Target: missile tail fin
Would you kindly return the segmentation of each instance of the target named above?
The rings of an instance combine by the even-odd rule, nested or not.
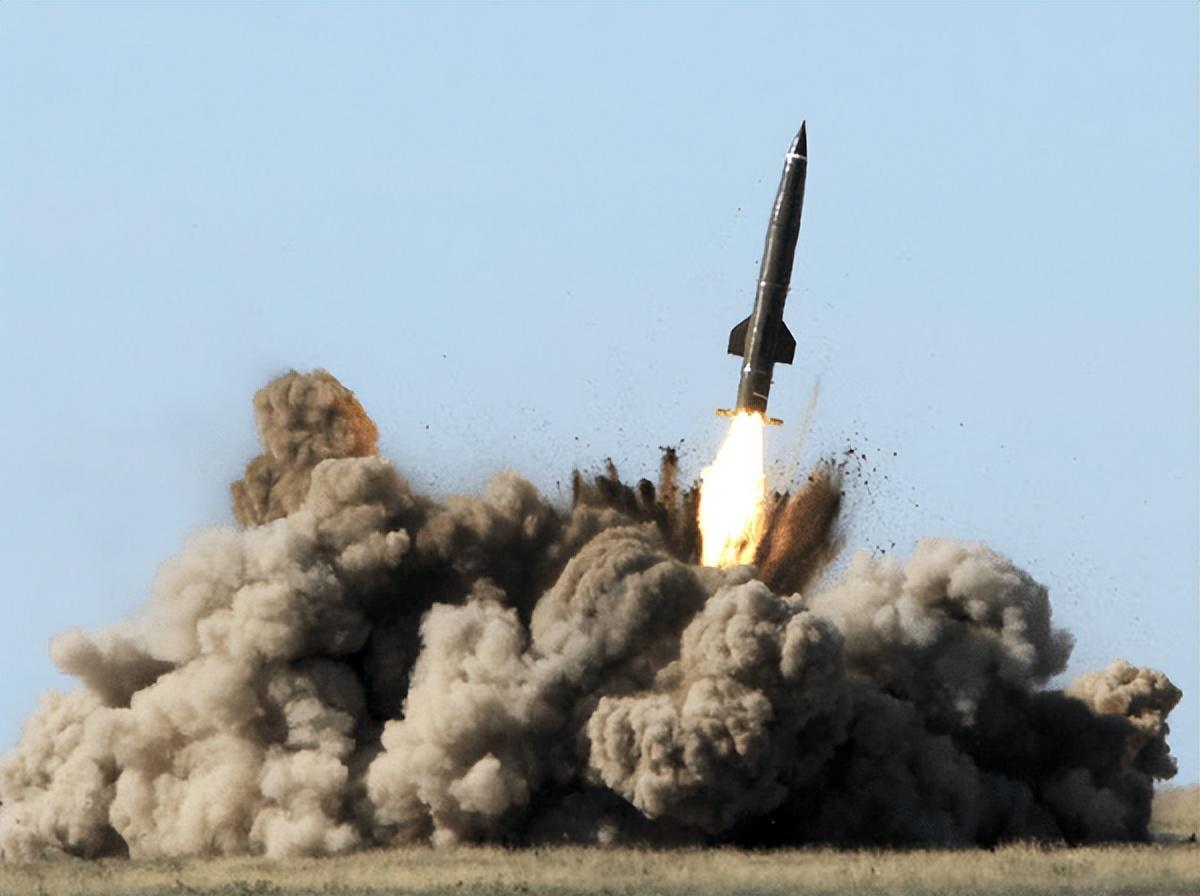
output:
[[[775,342],[773,362],[778,363],[789,364],[793,362],[796,346],[796,340],[785,324],[781,322],[780,329]]]
[[[747,317],[733,328],[730,333],[727,352],[730,354],[744,357],[746,338],[750,322],[750,317]]]

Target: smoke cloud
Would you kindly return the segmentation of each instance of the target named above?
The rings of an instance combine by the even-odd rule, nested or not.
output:
[[[64,633],[50,647],[56,666],[79,681],[74,692],[44,694],[15,749],[0,759],[0,851],[12,861],[61,856],[319,855],[403,842],[629,842],[655,844],[987,845],[1015,838],[1087,841],[1146,838],[1152,782],[1174,775],[1166,718],[1182,695],[1162,674],[1120,660],[1057,691],[1047,684],[1068,663],[1072,638],[1054,627],[1046,588],[983,544],[923,540],[905,563],[860,552],[835,581],[823,573],[838,550],[841,480],[834,466],[820,464],[795,494],[774,496],[756,565],[719,570],[697,566],[696,490],[680,485],[675,454],[666,450],[658,483],[623,484],[614,466],[590,480],[576,473],[571,508],[557,508],[514,472],[499,474],[480,493],[437,501],[417,493],[376,449],[376,428],[350,391],[325,371],[280,377],[254,396],[262,453],[231,488],[238,528],[204,529],[162,566],[143,612],[105,631]]]

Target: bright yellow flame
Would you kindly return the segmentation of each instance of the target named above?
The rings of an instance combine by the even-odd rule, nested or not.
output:
[[[703,470],[698,516],[702,543],[702,561],[704,565],[726,567],[753,561],[764,530],[765,488],[764,465],[764,418],[758,413],[740,412],[733,418],[729,432],[713,463]]]

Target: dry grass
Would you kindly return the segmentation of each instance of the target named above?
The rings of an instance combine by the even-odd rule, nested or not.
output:
[[[993,896],[1026,896],[1074,894],[1096,896],[1176,896],[1200,894],[1200,846],[1180,841],[1197,829],[1200,788],[1164,790],[1155,803],[1155,831],[1177,842],[1171,844],[1080,848],[1074,849],[1015,845],[995,850],[848,852],[821,849],[760,852],[727,849],[662,851],[569,847],[508,851],[497,848],[400,848],[336,858],[278,861],[257,858],[132,862],[119,860],[50,862],[25,865],[0,863],[0,896],[361,896],[391,894],[563,894],[614,894],[712,896],[720,894],[843,894],[892,896],[982,894]]]
[[[1157,834],[1185,837],[1194,836],[1200,833],[1200,786],[1195,785],[1187,788],[1164,788],[1156,793],[1152,813],[1151,828]]]
[[[495,848],[405,848],[335,858],[275,862],[258,858],[149,862],[66,862],[0,866],[0,895],[73,894],[80,896],[251,896],[403,894],[693,894],[699,896],[735,893],[778,894],[1004,894],[1073,894],[1139,896],[1200,893],[1200,848],[1187,843],[1170,846],[1131,846],[1049,850],[1023,844],[990,851],[839,852],[831,850],[752,852],[729,850],[648,851],[570,847],[510,852]]]

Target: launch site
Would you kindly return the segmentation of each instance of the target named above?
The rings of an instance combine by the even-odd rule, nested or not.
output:
[[[0,540],[8,609],[0,693],[0,896],[511,894],[1194,894],[1200,891],[1200,16],[1194,3],[1088,4],[252,4],[0,6],[1,331],[7,429],[0,466],[11,519]]]

